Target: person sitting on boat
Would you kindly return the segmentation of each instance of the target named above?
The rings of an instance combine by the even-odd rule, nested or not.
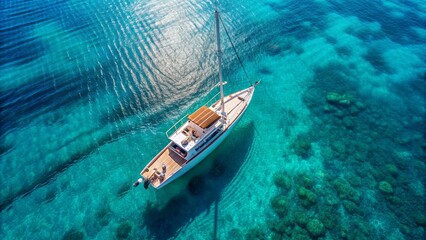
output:
[[[165,172],[163,169],[163,172],[158,171],[156,168],[154,168],[155,174],[158,178],[160,181],[164,180],[165,176]],[[163,168],[164,170],[164,167]]]
[[[191,133],[193,138],[197,139],[198,137],[197,132],[194,130],[193,129]]]
[[[188,136],[187,138],[181,141],[181,144],[184,146],[188,145],[189,141],[190,138]]]
[[[158,177],[160,181],[163,181],[165,177],[165,173],[163,172],[159,174]]]

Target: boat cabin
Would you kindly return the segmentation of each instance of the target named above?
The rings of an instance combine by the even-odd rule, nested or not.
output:
[[[169,147],[178,154],[187,160],[191,159],[195,155],[201,150],[203,146],[207,143],[216,135],[222,130],[223,124],[221,121],[217,121],[221,118],[215,111],[205,106],[203,106],[193,113],[194,114],[189,115],[187,121],[175,132],[168,138],[172,141]]]

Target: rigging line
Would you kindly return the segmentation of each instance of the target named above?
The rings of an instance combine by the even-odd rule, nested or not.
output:
[[[233,49],[241,66],[242,67],[248,82],[251,86],[252,84],[245,68],[238,53],[230,36],[222,20],[221,15],[219,15],[220,22],[221,22],[224,29],[228,38],[229,39]]]

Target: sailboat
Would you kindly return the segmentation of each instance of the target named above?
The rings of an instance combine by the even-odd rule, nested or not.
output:
[[[212,151],[218,147],[231,132],[240,120],[250,104],[255,88],[259,82],[257,82],[247,88],[225,96],[223,88],[225,83],[222,79],[222,54],[220,41],[219,20],[219,12],[215,9],[216,35],[219,71],[218,75],[220,92],[207,102],[207,103],[191,114],[187,115],[174,124],[166,133],[170,141],[142,170],[140,174],[142,176],[132,185],[137,186],[144,181],[145,190],[150,185],[156,189],[160,189],[169,184],[190,170],[208,156]],[[220,99],[215,100],[220,93]]]

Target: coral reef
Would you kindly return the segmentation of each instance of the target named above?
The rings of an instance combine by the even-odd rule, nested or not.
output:
[[[419,226],[426,227],[426,215],[423,213],[417,213],[414,217],[414,219],[415,223]]]
[[[289,189],[291,185],[291,181],[287,174],[286,173],[282,171],[277,171],[279,172],[274,173],[273,178],[274,184],[278,187],[284,189]]]
[[[352,214],[358,211],[358,209],[357,205],[353,202],[349,200],[344,200],[343,199],[342,204],[344,207],[348,212],[348,213]]]
[[[419,128],[414,116],[418,113],[404,111],[407,117],[402,117],[395,106],[385,101],[377,101],[359,91],[356,82],[346,79],[351,73],[350,67],[336,63],[331,63],[327,66],[316,69],[313,84],[305,93],[304,101],[316,118],[312,127],[312,132],[303,133],[308,136],[315,135],[316,143],[321,149],[321,154],[326,172],[322,179],[315,178],[314,187],[305,187],[299,176],[295,182],[300,185],[293,189],[301,205],[310,207],[305,209],[310,214],[301,214],[292,209],[296,224],[302,228],[306,226],[304,221],[296,222],[302,216],[318,219],[323,225],[328,234],[334,238],[359,239],[379,238],[385,236],[388,224],[399,226],[399,234],[403,234],[406,238],[411,239],[422,234],[422,217],[407,217],[407,212],[424,212],[424,200],[418,198],[424,191],[411,181],[417,177],[409,170],[418,160],[419,156],[425,156],[422,147],[424,136],[419,135],[418,142],[414,143],[411,137]],[[371,219],[370,214],[380,213],[387,222],[379,226],[371,226],[366,219]],[[307,205],[309,193],[306,189],[317,195],[316,201],[311,206]],[[425,165],[421,164],[418,169],[425,170]],[[398,153],[401,149],[405,149],[402,155]],[[339,217],[343,212],[347,218]],[[408,130],[412,126],[414,130]],[[411,154],[416,151],[416,155]]]
[[[297,179],[298,183],[307,188],[310,189],[314,186],[315,183],[313,179],[306,174],[299,174]]]
[[[394,191],[392,185],[389,183],[385,181],[381,181],[378,186],[379,190],[384,193],[387,194],[393,194]]]
[[[295,211],[294,213],[294,217],[295,221],[298,225],[302,227],[306,226],[306,225],[308,222],[309,218],[306,214],[305,211]]]
[[[333,185],[338,194],[339,198],[341,199],[345,199],[350,200],[356,203],[358,203],[360,200],[360,193],[349,184],[346,180],[342,178],[337,178],[333,183]]]
[[[319,215],[319,220],[324,224],[325,228],[329,229],[330,230],[334,230],[336,226],[339,222],[338,218],[339,214],[337,211],[337,207],[333,206],[331,206],[325,205],[327,206],[322,206],[319,212],[318,217]]]
[[[307,224],[307,229],[311,236],[314,237],[318,237],[324,235],[325,231],[325,228],[323,224],[320,220],[316,219],[311,219],[313,220],[309,220],[309,221]]]
[[[306,158],[310,156],[311,154],[311,141],[308,135],[304,134],[300,134],[294,141],[293,140],[292,147],[295,153],[296,154],[302,158]]]
[[[304,187],[300,187],[298,190],[298,195],[299,197],[302,201],[302,205],[306,207],[310,206],[316,203],[317,201],[317,195],[313,192],[309,190]]]
[[[282,195],[278,195],[271,199],[271,205],[274,211],[280,216],[284,215],[287,212],[288,208],[288,204],[286,198],[286,196]]]

